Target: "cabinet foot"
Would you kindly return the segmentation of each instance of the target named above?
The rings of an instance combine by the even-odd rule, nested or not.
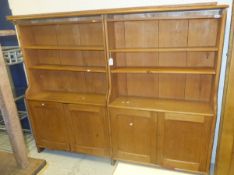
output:
[[[111,164],[113,167],[116,163],[116,160],[112,159],[111,160]]]
[[[46,148],[38,147],[37,147],[38,154],[39,153],[40,153]]]

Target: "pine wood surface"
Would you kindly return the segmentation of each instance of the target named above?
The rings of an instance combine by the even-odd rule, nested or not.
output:
[[[25,49],[35,49],[50,50],[74,50],[89,51],[102,51],[105,50],[101,47],[80,47],[64,46],[60,46],[62,47],[56,46],[24,46]]]
[[[198,5],[159,7],[151,7],[65,13],[10,17],[16,24],[22,49],[24,55],[27,74],[29,79],[29,86],[26,97],[29,108],[31,122],[36,138],[38,149],[46,148],[72,151],[101,156],[109,157],[113,160],[125,160],[159,165],[170,169],[179,169],[209,174],[210,158],[213,140],[214,126],[216,119],[217,94],[226,14],[225,5],[208,4]],[[62,134],[55,133],[59,127]],[[48,125],[54,125],[49,129]]]
[[[84,67],[72,66],[68,66],[52,65],[40,65],[36,66],[33,66],[29,67],[30,69],[41,70],[47,70],[62,71],[66,71],[83,72],[97,72],[102,73],[106,72],[106,71],[105,67]]]
[[[112,73],[157,73],[164,74],[162,73],[171,74],[215,74],[215,71],[211,68],[177,68],[169,67],[165,68],[161,67],[157,68],[144,67],[144,68],[135,67],[127,68],[120,67],[111,70]]]
[[[137,97],[118,97],[118,98],[113,101],[113,102],[109,104],[109,107],[115,108],[132,109],[149,111],[164,112],[174,112],[183,114],[184,113],[191,114],[204,115],[209,116],[213,116],[213,113],[212,108],[209,103],[201,102],[183,101],[175,100],[157,99]]]
[[[18,167],[23,168],[27,167],[29,163],[28,160],[26,148],[25,144],[22,130],[15,102],[13,95],[10,82],[8,76],[8,74],[5,61],[4,59],[1,44],[0,47],[0,97],[0,108],[1,112],[9,137],[13,152],[14,152],[14,156]]]
[[[185,51],[197,52],[208,51],[206,52],[213,51],[218,51],[218,48],[214,47],[204,47],[198,48],[200,47],[188,48],[179,47],[177,48],[124,48],[110,49],[110,52],[139,52],[187,52]]]
[[[57,92],[43,92],[29,97],[28,99],[32,100],[47,101],[51,101],[65,103],[84,104],[90,104],[94,105],[105,106],[106,104],[106,99],[105,95],[97,94],[85,94],[81,93]]]

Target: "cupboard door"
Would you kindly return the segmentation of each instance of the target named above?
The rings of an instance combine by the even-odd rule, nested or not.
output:
[[[128,160],[143,162],[150,163],[155,162],[155,143],[155,127],[156,119],[151,112],[145,111],[132,110],[124,109],[110,109],[111,119],[112,146],[113,152],[113,159]]]
[[[158,113],[158,126],[159,130],[158,134],[158,160],[161,165],[170,168],[181,169],[185,169],[195,171],[206,171],[206,164],[208,156],[208,148],[210,144],[211,116],[204,116],[183,114],[171,113]]]
[[[36,140],[37,146],[43,148],[55,149],[64,150],[69,150],[68,136],[67,131],[68,127],[67,126],[67,122],[63,109],[63,105],[59,103],[52,102],[36,101],[29,101],[28,103],[29,107],[30,117],[32,125],[32,129],[33,129]]]
[[[70,133],[71,147],[72,151],[102,156],[109,156],[110,152],[109,150],[108,127],[106,117],[106,108],[91,106],[70,104],[65,106],[68,113],[70,125]]]

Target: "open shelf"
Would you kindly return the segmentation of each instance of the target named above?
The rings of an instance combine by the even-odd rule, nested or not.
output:
[[[157,67],[159,68],[151,67],[124,67],[120,68],[116,68],[111,70],[111,73],[157,73],[174,74],[206,74],[210,75],[215,74],[215,70],[212,68],[188,68],[170,67]]]
[[[109,107],[116,108],[130,109],[141,110],[151,111],[162,112],[172,112],[188,114],[192,114],[208,116],[213,116],[214,114],[212,109],[210,103],[206,102],[187,101],[181,100],[177,100],[157,99],[150,98],[136,97],[117,97],[113,102],[109,104]]]
[[[30,69],[39,70],[43,70],[60,71],[66,71],[83,72],[91,72],[102,73],[106,72],[106,68],[104,67],[80,67],[76,66],[60,65],[36,65],[38,66],[33,66],[29,67]]]
[[[99,47],[89,46],[90,47],[82,46],[23,46],[24,49],[37,49],[41,50],[39,49],[44,50],[72,50],[87,51],[104,51],[104,48],[103,47]]]
[[[89,93],[65,92],[55,92],[48,91],[44,92],[40,92],[35,95],[31,95],[26,98],[30,100],[48,101],[65,103],[84,104],[88,104],[100,106],[106,106],[106,95],[104,94],[95,94]]]
[[[123,53],[126,52],[188,52],[186,51],[195,52],[209,52],[218,51],[218,48],[216,47],[179,47],[177,48],[122,48],[110,49],[110,52],[114,53],[119,52]]]

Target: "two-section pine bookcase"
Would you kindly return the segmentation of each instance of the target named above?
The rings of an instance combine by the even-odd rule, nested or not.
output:
[[[24,55],[29,84],[26,97],[33,131],[39,151],[44,148],[64,150],[109,157],[115,160],[124,160],[159,165],[163,167],[208,173],[213,140],[214,128],[216,120],[217,97],[226,15],[226,5],[208,4],[205,5],[171,6],[100,10],[65,13],[60,13],[9,17],[16,25],[21,46]]]

